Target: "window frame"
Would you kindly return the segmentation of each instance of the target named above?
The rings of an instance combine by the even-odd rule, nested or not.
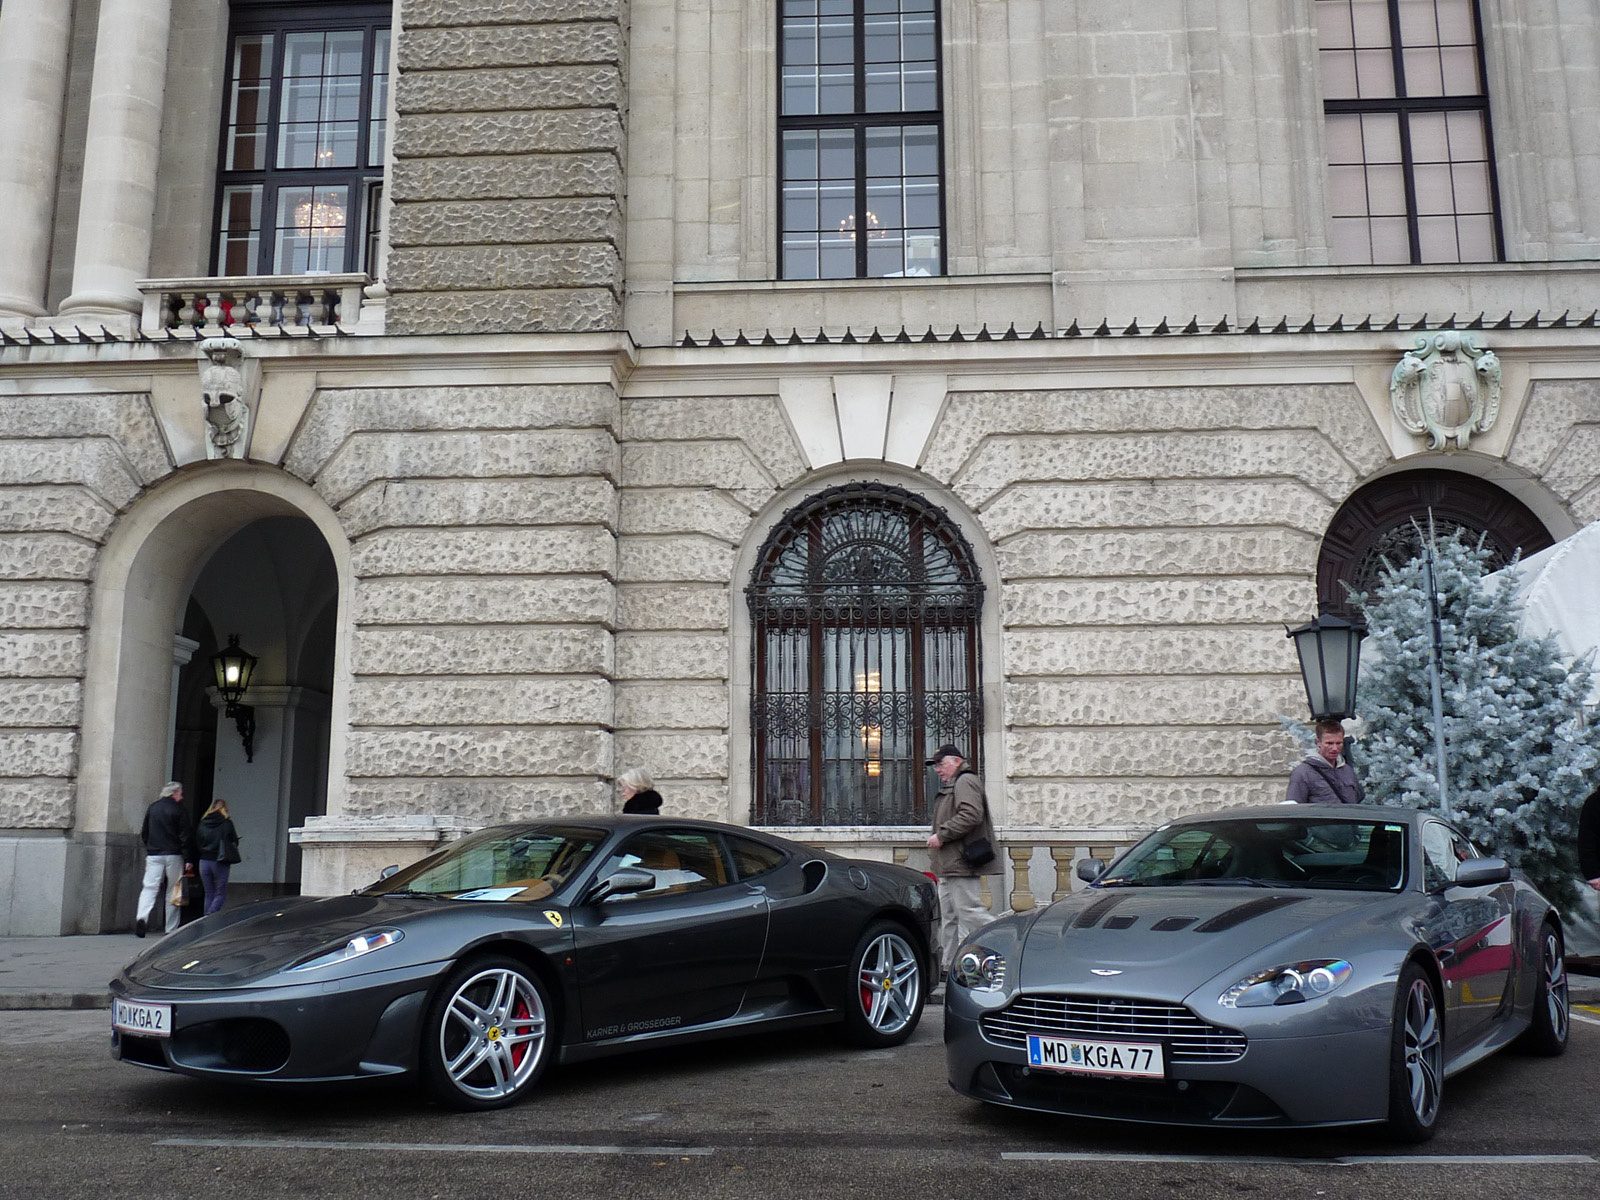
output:
[[[752,823],[780,828],[924,823],[939,785],[925,757],[940,743],[954,741],[970,751],[969,764],[981,774],[985,712],[983,652],[986,591],[970,541],[945,510],[913,491],[880,482],[856,482],[825,489],[793,505],[771,528],[751,569],[745,593],[750,620],[750,726]],[[909,579],[836,575],[845,555],[867,544],[857,523],[879,513],[907,523]],[[826,776],[857,765],[874,780],[896,767],[907,770],[909,793],[899,805],[871,802],[873,786],[862,788],[859,820],[837,820],[829,813],[848,806],[848,799],[829,801]],[[790,795],[768,794],[775,763],[804,775],[804,788]],[[855,651],[886,635],[896,646],[885,683],[883,658]],[[849,733],[850,754],[841,753],[844,727],[860,728],[864,741]],[[925,568],[932,562],[939,575],[928,579]]]
[[[386,145],[380,148],[374,165],[373,128],[380,125],[385,143],[393,136],[387,112],[373,114],[377,34],[389,34],[386,86],[391,87],[394,74],[393,3],[389,0],[232,0],[226,47],[209,260],[215,277],[234,277],[242,273],[228,271],[224,240],[228,199],[234,190],[256,188],[259,207],[253,236],[257,238],[249,270],[241,276],[375,274],[386,173]],[[362,67],[353,165],[340,167],[276,167],[282,135],[285,55],[289,38],[294,34],[358,31],[362,34]],[[293,271],[278,270],[276,210],[279,194],[287,188],[343,187],[347,193],[342,262],[335,267]],[[243,37],[265,35],[273,38],[264,107],[264,136],[259,169],[228,169],[239,41]]]
[[[1408,256],[1407,262],[1373,262],[1340,264],[1381,266],[1428,265],[1485,261],[1472,259],[1428,259],[1423,257],[1415,162],[1411,132],[1411,117],[1418,114],[1464,112],[1479,113],[1482,119],[1493,246],[1493,262],[1506,262],[1506,255],[1492,117],[1488,93],[1488,65],[1480,0],[1468,0],[1480,91],[1472,95],[1409,96],[1404,61],[1406,46],[1403,39],[1399,0],[1386,0],[1389,30],[1389,47],[1396,95],[1387,97],[1324,99],[1324,129],[1329,116],[1395,115],[1398,129],[1407,226]],[[1332,165],[1325,160],[1324,171]],[[1318,41],[1319,58],[1323,48]]]
[[[844,113],[785,114],[785,6],[782,0],[775,7],[775,46],[774,99],[776,119],[776,278],[815,282],[835,280],[916,277],[901,275],[869,275],[870,236],[855,239],[855,272],[849,276],[819,274],[790,276],[786,269],[787,213],[785,135],[795,132],[851,131],[854,140],[853,215],[856,230],[869,228],[867,137],[870,130],[890,128],[932,128],[935,134],[938,225],[938,268],[933,277],[947,277],[949,250],[945,135],[943,13],[942,0],[931,0],[934,48],[934,95],[937,106],[931,109],[867,111],[866,0],[852,0],[852,111]]]

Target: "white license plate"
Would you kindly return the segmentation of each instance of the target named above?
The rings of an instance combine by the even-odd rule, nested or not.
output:
[[[1158,1043],[1093,1041],[1029,1035],[1027,1040],[1029,1065],[1034,1068],[1101,1075],[1165,1078],[1162,1046]]]
[[[118,1030],[148,1037],[170,1037],[172,1032],[172,1005],[138,1002],[113,999],[113,1027]]]

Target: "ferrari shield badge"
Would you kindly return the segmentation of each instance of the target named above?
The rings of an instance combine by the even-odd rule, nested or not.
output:
[[[563,927],[563,916],[558,910],[544,910],[543,915],[554,927],[559,928]]]

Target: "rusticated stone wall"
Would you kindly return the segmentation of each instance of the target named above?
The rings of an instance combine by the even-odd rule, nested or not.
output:
[[[1339,503],[1363,478],[1389,460],[1387,448],[1354,387],[1280,386],[1098,389],[1075,391],[952,393],[922,465],[974,510],[997,550],[1004,646],[1008,821],[1014,825],[1059,828],[1155,823],[1185,811],[1280,799],[1291,755],[1277,721],[1305,704],[1284,625],[1314,616],[1313,577],[1320,538]]]
[[[60,395],[0,395],[0,829],[70,829],[73,825],[90,589],[99,551],[119,510],[172,466],[146,394],[140,392]]]
[[[327,389],[317,396],[287,456],[287,469],[308,479],[337,511],[352,544],[353,593],[347,802],[341,815],[375,817],[446,813],[476,823],[610,808],[611,801],[616,543],[616,398],[604,383]]]
[[[643,765],[655,776],[668,812],[729,820],[729,775],[743,760],[729,742],[732,604],[743,603],[743,581],[732,578],[734,560],[757,510],[805,471],[806,462],[785,421],[776,396],[635,398],[624,402],[622,462],[624,485],[620,511],[617,673],[617,770]]]
[[[388,328],[391,333],[593,331],[621,329],[626,6],[622,0],[407,0],[397,49],[396,112],[391,197]]]

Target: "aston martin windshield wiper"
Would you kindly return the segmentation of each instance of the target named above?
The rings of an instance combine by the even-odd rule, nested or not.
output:
[[[1200,878],[1184,881],[1189,884],[1201,886],[1235,886],[1269,888],[1279,885],[1247,877],[1214,877],[1212,878]]]

